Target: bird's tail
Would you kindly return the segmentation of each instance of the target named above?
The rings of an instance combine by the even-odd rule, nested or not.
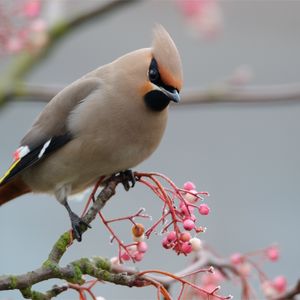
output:
[[[0,183],[0,206],[9,201],[17,197],[30,192],[31,190],[21,178],[20,176],[17,176],[10,181],[1,185]]]

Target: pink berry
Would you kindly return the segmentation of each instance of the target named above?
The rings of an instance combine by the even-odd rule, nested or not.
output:
[[[168,237],[164,237],[162,241],[162,246],[166,249],[170,249],[172,246],[169,242],[167,238]]]
[[[192,251],[192,247],[191,243],[187,242],[184,242],[181,247],[181,249],[184,254],[188,254]]]
[[[235,253],[233,254],[232,254],[230,258],[231,262],[231,263],[235,265],[240,264],[244,262],[244,258],[242,254],[240,253]]]
[[[181,213],[186,217],[190,219],[191,219],[191,216],[194,210],[194,207],[190,206],[182,206],[181,209]]]
[[[199,213],[202,215],[208,215],[210,211],[210,209],[208,205],[206,204],[201,204],[199,207]]]
[[[175,241],[177,238],[176,232],[174,231],[172,231],[168,233],[167,238],[168,241],[171,242]]]
[[[266,254],[269,260],[273,261],[277,261],[279,258],[279,251],[277,247],[273,246],[269,247],[266,251]]]
[[[130,259],[130,257],[127,252],[125,252],[121,255],[121,259],[125,261],[131,260]]]
[[[283,276],[279,276],[275,278],[272,283],[273,287],[280,293],[282,293],[286,291],[287,286],[287,282],[285,277]]]
[[[183,186],[183,189],[190,191],[191,190],[195,190],[196,188],[195,184],[193,182],[187,181],[189,182],[185,182]]]
[[[190,241],[191,237],[190,233],[188,232],[182,232],[180,236],[180,240],[184,242],[186,242]]]
[[[141,261],[143,259],[144,255],[144,253],[140,252],[136,252],[134,256],[134,259],[137,261]]]
[[[183,204],[180,205],[181,210],[181,214],[182,212],[185,216],[189,216],[194,210],[194,207],[188,205],[183,203]]]
[[[184,229],[190,231],[195,228],[195,224],[194,221],[193,221],[190,219],[185,219],[183,223],[183,225]]]
[[[148,250],[148,246],[146,242],[140,242],[137,244],[137,248],[138,252],[144,253]]]

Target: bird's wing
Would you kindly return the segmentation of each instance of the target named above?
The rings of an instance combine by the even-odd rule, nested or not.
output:
[[[14,155],[14,161],[8,170],[0,180],[0,186],[6,183],[26,168],[34,164],[51,153],[60,148],[73,139],[72,132],[69,131],[67,124],[70,114],[77,106],[81,102],[86,101],[100,88],[101,84],[100,80],[96,78],[87,78],[85,77],[75,82],[67,87],[59,93],[47,104],[45,108],[38,117],[29,131],[21,141],[21,145],[16,151]]]

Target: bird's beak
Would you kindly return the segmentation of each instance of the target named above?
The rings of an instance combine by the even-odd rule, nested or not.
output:
[[[180,101],[180,96],[177,90],[175,89],[168,89],[168,90],[162,87],[160,87],[161,90],[170,100],[176,102],[174,103],[179,103]]]

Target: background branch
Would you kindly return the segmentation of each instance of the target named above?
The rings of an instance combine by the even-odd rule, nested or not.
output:
[[[186,105],[226,103],[268,103],[294,101],[300,101],[300,83],[287,84],[264,86],[243,86],[239,87],[228,85],[215,86],[205,89],[203,88],[184,90],[181,95],[181,106]],[[20,83],[16,85],[16,89],[12,91],[7,90],[7,94],[4,97],[8,99],[12,98],[16,99],[20,97],[25,98],[29,101],[36,102],[49,102],[58,92],[64,88],[63,86],[47,85],[37,85]]]

